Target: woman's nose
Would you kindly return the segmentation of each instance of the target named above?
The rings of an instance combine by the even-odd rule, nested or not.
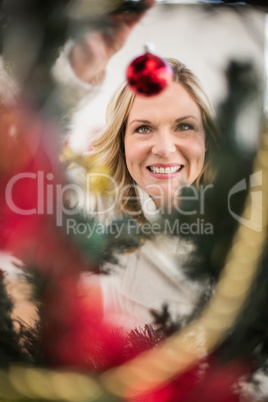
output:
[[[155,142],[152,148],[152,153],[156,155],[158,155],[162,157],[168,157],[168,156],[176,151],[176,147],[173,140],[173,136],[170,133],[166,132],[161,132],[163,133],[158,133],[158,134],[155,139]]]

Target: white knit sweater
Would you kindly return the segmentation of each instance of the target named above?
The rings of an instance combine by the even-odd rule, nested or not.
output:
[[[127,330],[153,323],[153,316],[150,311],[151,309],[161,312],[163,306],[167,304],[173,320],[179,319],[183,321],[192,314],[202,294],[207,291],[209,285],[207,280],[199,281],[194,281],[187,277],[183,264],[194,248],[192,243],[177,236],[158,234],[131,253],[117,254],[118,264],[105,264],[104,268],[110,271],[109,275],[100,275],[99,280],[102,292],[104,320],[111,324],[122,327]],[[154,224],[161,218],[155,207],[153,200],[139,188],[139,192],[143,201],[142,208],[148,222]]]

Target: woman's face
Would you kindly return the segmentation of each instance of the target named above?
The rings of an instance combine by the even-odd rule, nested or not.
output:
[[[154,199],[157,206],[161,206],[166,200],[179,194],[181,185],[190,185],[196,180],[203,168],[205,156],[205,134],[200,109],[195,101],[180,83],[173,83],[159,95],[151,98],[136,97],[130,112],[127,122],[125,136],[125,153],[127,168],[134,181]]]

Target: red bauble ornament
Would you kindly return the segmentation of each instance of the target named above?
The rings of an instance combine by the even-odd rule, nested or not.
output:
[[[148,97],[153,96],[158,94],[168,86],[172,82],[173,76],[173,72],[171,67],[161,58],[148,51],[146,53],[134,59],[127,68],[126,75],[129,87],[135,94],[144,96]]]

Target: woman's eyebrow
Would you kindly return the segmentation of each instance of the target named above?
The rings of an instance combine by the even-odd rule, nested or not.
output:
[[[185,115],[187,116],[183,116],[175,120],[176,124],[178,122],[184,121],[183,120],[191,118],[197,120],[197,118],[195,116],[191,115]]]
[[[130,125],[134,123],[151,124],[150,123],[150,121],[146,120],[135,119],[133,120],[128,124]]]
[[[135,123],[144,124],[150,124],[152,123],[148,120],[139,119],[135,119],[133,120],[128,124],[130,125]],[[197,120],[197,118],[195,116],[191,115],[185,115],[187,116],[183,116],[175,120],[175,123],[177,123],[189,118],[191,118]]]

